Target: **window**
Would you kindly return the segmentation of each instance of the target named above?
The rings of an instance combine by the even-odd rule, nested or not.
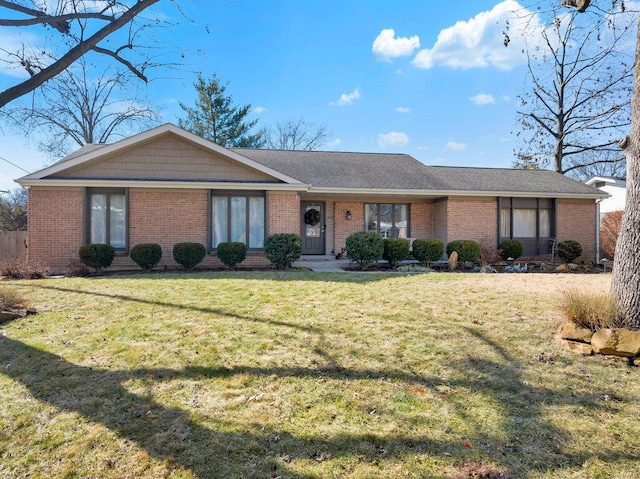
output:
[[[127,247],[127,195],[125,189],[112,189],[88,188],[86,195],[87,213],[86,228],[86,242],[93,244],[99,243],[112,245],[116,250],[125,251]]]
[[[264,249],[265,227],[265,198],[263,193],[255,194],[244,194],[224,195],[212,192],[211,205],[211,245],[215,249],[219,243],[228,241],[245,243],[248,249]]]
[[[365,231],[374,231],[386,238],[409,238],[409,204],[365,204]]]
[[[519,239],[525,248],[525,255],[546,254],[551,239],[555,233],[555,227],[554,223],[556,199],[544,198],[499,198],[499,241],[506,239]]]

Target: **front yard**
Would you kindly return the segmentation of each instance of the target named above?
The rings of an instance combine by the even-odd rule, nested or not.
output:
[[[608,290],[611,275],[365,274],[326,274],[295,271],[288,272],[161,274],[0,282],[15,289],[45,312],[0,326],[0,477],[5,478],[394,478],[636,478],[640,476],[640,385],[638,368],[629,368],[624,360],[598,356],[584,358],[561,349],[553,342],[554,327],[562,316],[557,304],[561,292],[570,286]]]

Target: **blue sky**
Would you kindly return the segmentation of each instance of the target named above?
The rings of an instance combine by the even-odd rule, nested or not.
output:
[[[206,77],[216,72],[229,85],[227,90],[238,104],[252,104],[251,119],[258,119],[258,128],[297,118],[326,126],[331,133],[326,150],[408,153],[428,165],[511,167],[515,140],[517,95],[524,91],[526,68],[517,21],[511,19],[511,44],[507,49],[502,45],[505,21],[521,8],[515,0],[469,0],[446,2],[429,0],[377,1],[313,1],[273,0],[268,2],[222,0],[181,2],[187,16],[195,20],[158,33],[164,44],[184,56],[180,69],[156,72],[159,78],[145,86],[149,98],[162,107],[162,122],[176,122],[182,112],[177,103],[194,104],[195,92],[192,85],[197,71]],[[48,159],[24,138],[4,130],[0,132],[0,155],[30,171],[43,167]],[[17,186],[12,181],[24,173],[0,160],[0,191]],[[174,8],[159,6],[154,13],[168,19],[179,16]],[[0,72],[0,89],[17,80]],[[536,17],[527,17],[535,25]]]

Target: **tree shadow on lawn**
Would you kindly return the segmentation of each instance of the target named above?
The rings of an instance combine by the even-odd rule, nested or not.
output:
[[[191,367],[180,370],[163,369],[113,370],[95,369],[70,363],[62,357],[7,337],[0,337],[0,357],[1,373],[25,386],[34,398],[64,411],[78,413],[88,421],[104,425],[120,437],[132,441],[169,467],[190,470],[197,478],[236,477],[317,477],[316,473],[298,475],[289,465],[289,461],[306,460],[311,471],[318,460],[340,461],[348,457],[364,463],[402,462],[417,455],[433,457],[453,468],[470,463],[488,463],[498,465],[512,479],[579,466],[592,456],[602,461],[637,460],[637,454],[603,450],[593,453],[565,453],[562,446],[570,440],[565,431],[543,419],[543,406],[580,406],[606,412],[610,406],[593,394],[572,394],[558,390],[541,391],[524,383],[520,372],[522,368],[501,346],[491,341],[477,330],[467,329],[470,335],[494,350],[502,359],[498,361],[481,358],[474,361],[451,365],[461,379],[447,382],[449,387],[482,393],[500,409],[502,427],[498,430],[485,430],[477,423],[474,434],[459,440],[438,440],[406,434],[388,435],[372,433],[340,434],[327,438],[311,431],[302,438],[285,431],[269,429],[261,424],[234,426],[207,415],[206,422],[215,422],[218,427],[199,424],[194,417],[198,414],[187,409],[165,407],[150,397],[133,393],[124,386],[132,378],[159,382],[184,379],[196,380],[242,375],[307,378],[312,382],[321,376],[343,381],[383,378],[403,383],[409,391],[411,387],[437,388],[443,380],[400,371],[344,369],[333,362],[327,368],[246,367],[226,368]],[[447,399],[459,417],[472,423],[477,422],[469,413],[467,403],[461,393]],[[150,410],[157,418],[145,414]]]

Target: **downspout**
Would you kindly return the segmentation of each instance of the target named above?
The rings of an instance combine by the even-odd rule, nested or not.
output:
[[[603,199],[597,199],[596,202],[596,258],[596,264],[600,264],[600,255],[599,257],[600,249],[600,204]]]

